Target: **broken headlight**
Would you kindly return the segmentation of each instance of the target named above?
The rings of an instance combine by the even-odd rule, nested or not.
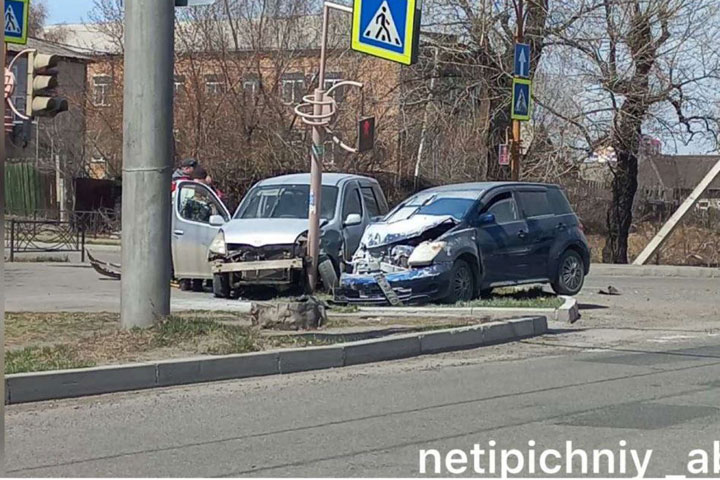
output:
[[[434,242],[429,242],[423,243],[417,246],[408,259],[408,264],[411,266],[427,266],[431,264],[438,255],[447,246],[447,242],[438,241]]]
[[[227,251],[225,239],[224,234],[221,229],[212,241],[209,246],[209,251],[211,254],[222,255],[226,255]]]

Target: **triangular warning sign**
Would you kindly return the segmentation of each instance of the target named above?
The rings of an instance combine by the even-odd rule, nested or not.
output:
[[[402,47],[402,40],[399,34],[389,6],[387,0],[384,0],[380,7],[373,17],[366,29],[363,36],[366,38],[374,40],[394,46]]]
[[[5,12],[5,32],[16,35],[22,35],[22,29],[13,9],[10,5],[8,5]]]

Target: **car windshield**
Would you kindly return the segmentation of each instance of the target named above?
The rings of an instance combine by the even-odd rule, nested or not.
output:
[[[308,219],[309,201],[309,185],[274,185],[255,188],[245,197],[234,218],[241,219],[276,218],[281,219]],[[339,188],[330,186],[322,186],[322,198],[321,219],[329,220],[334,218]]]
[[[480,191],[450,191],[446,192],[427,192],[421,193],[411,198],[406,202],[390,214],[386,219],[387,222],[393,222],[408,219],[415,215],[446,216],[451,216],[459,221],[464,218],[470,208],[483,193]]]

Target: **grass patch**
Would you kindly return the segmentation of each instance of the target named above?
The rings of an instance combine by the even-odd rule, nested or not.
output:
[[[26,372],[34,372],[66,369],[83,368],[95,366],[94,362],[81,359],[76,350],[68,345],[58,345],[49,347],[28,347],[21,350],[11,351],[6,352],[5,359],[5,373],[10,374]]]
[[[467,302],[459,302],[455,304],[444,306],[451,307],[503,308],[558,308],[564,304],[564,300],[554,295],[544,291],[541,287],[532,287],[534,288],[520,290],[505,288],[495,290],[490,298],[483,298],[474,300]]]
[[[230,325],[207,319],[170,317],[152,329],[154,334],[154,343],[159,347],[168,347],[180,345],[192,347],[197,353],[222,355],[226,354],[254,352],[262,349],[257,333],[252,328],[235,325]]]

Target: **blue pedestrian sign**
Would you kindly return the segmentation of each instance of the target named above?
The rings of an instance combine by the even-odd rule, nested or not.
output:
[[[529,44],[523,44],[519,43],[515,45],[514,68],[514,75],[519,77],[528,78],[530,77],[530,48]]]
[[[364,53],[408,65],[414,63],[417,59],[420,28],[420,6],[421,0],[354,0],[352,42],[352,49]]]
[[[512,105],[511,116],[512,120],[525,121],[529,121],[531,112],[531,81],[529,80],[516,78],[513,81],[513,86]]]
[[[29,0],[5,0],[5,42],[24,45],[27,43],[29,4]]]

